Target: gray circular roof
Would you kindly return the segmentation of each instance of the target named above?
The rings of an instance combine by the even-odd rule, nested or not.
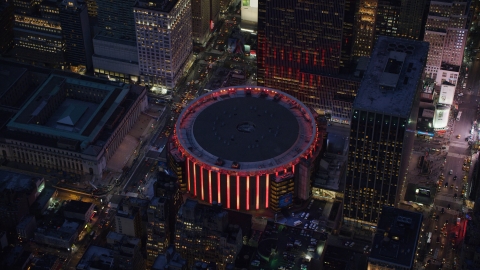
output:
[[[245,87],[237,86],[213,91],[202,96],[191,102],[182,112],[176,123],[175,132],[178,148],[182,153],[197,162],[219,169],[254,171],[262,171],[281,167],[285,165],[290,166],[299,162],[301,157],[306,157],[315,146],[315,142],[317,138],[316,123],[309,109],[296,99],[289,95],[276,90],[263,87]]]
[[[193,134],[198,144],[206,151],[225,160],[230,160],[240,162],[253,162],[265,160],[275,157],[283,153],[293,146],[299,134],[299,125],[297,119],[288,109],[276,102],[263,98],[257,98],[249,96],[232,98],[216,102],[207,107],[198,113],[193,125]]]

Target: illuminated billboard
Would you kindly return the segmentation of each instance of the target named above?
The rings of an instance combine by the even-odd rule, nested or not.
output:
[[[455,86],[450,84],[442,84],[441,87],[440,92],[438,104],[450,105],[453,103],[455,92]]]
[[[283,208],[290,205],[293,201],[293,194],[291,193],[290,193],[280,196],[279,201],[279,208]]]
[[[241,15],[241,20],[244,21],[248,21],[258,23],[258,0],[242,0]]]
[[[433,128],[436,129],[442,129],[446,128],[448,124],[448,120],[450,111],[450,106],[437,106],[437,107],[435,111],[435,117],[433,123]]]

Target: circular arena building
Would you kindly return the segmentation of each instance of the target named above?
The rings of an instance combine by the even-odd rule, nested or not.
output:
[[[173,133],[170,151],[174,151],[178,161],[182,161],[184,182],[188,191],[198,199],[211,203],[216,202],[233,209],[250,210],[268,208],[279,209],[291,203],[293,195],[306,193],[308,198],[310,187],[309,181],[312,161],[318,154],[320,145],[316,121],[310,110],[297,99],[285,93],[270,88],[251,86],[223,88],[203,95],[190,103],[179,116]]]

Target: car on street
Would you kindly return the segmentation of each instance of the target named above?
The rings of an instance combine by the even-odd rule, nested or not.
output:
[[[462,138],[461,137],[461,135],[459,134],[455,137],[458,139]]]
[[[457,176],[454,176],[453,179],[454,181],[457,180]]]
[[[453,170],[451,169],[449,172],[450,176],[451,175],[453,174]]]
[[[448,186],[448,182],[445,182],[445,188],[449,187]]]

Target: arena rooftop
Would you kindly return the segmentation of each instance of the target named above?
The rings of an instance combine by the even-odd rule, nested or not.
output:
[[[182,148],[196,159],[212,166],[231,168],[255,170],[264,170],[288,164],[295,163],[314,145],[317,130],[314,118],[309,109],[294,97],[276,90],[262,87],[231,87],[217,90],[204,95],[193,101],[181,114],[176,124],[176,135]],[[221,160],[223,164],[219,165],[219,160]]]

